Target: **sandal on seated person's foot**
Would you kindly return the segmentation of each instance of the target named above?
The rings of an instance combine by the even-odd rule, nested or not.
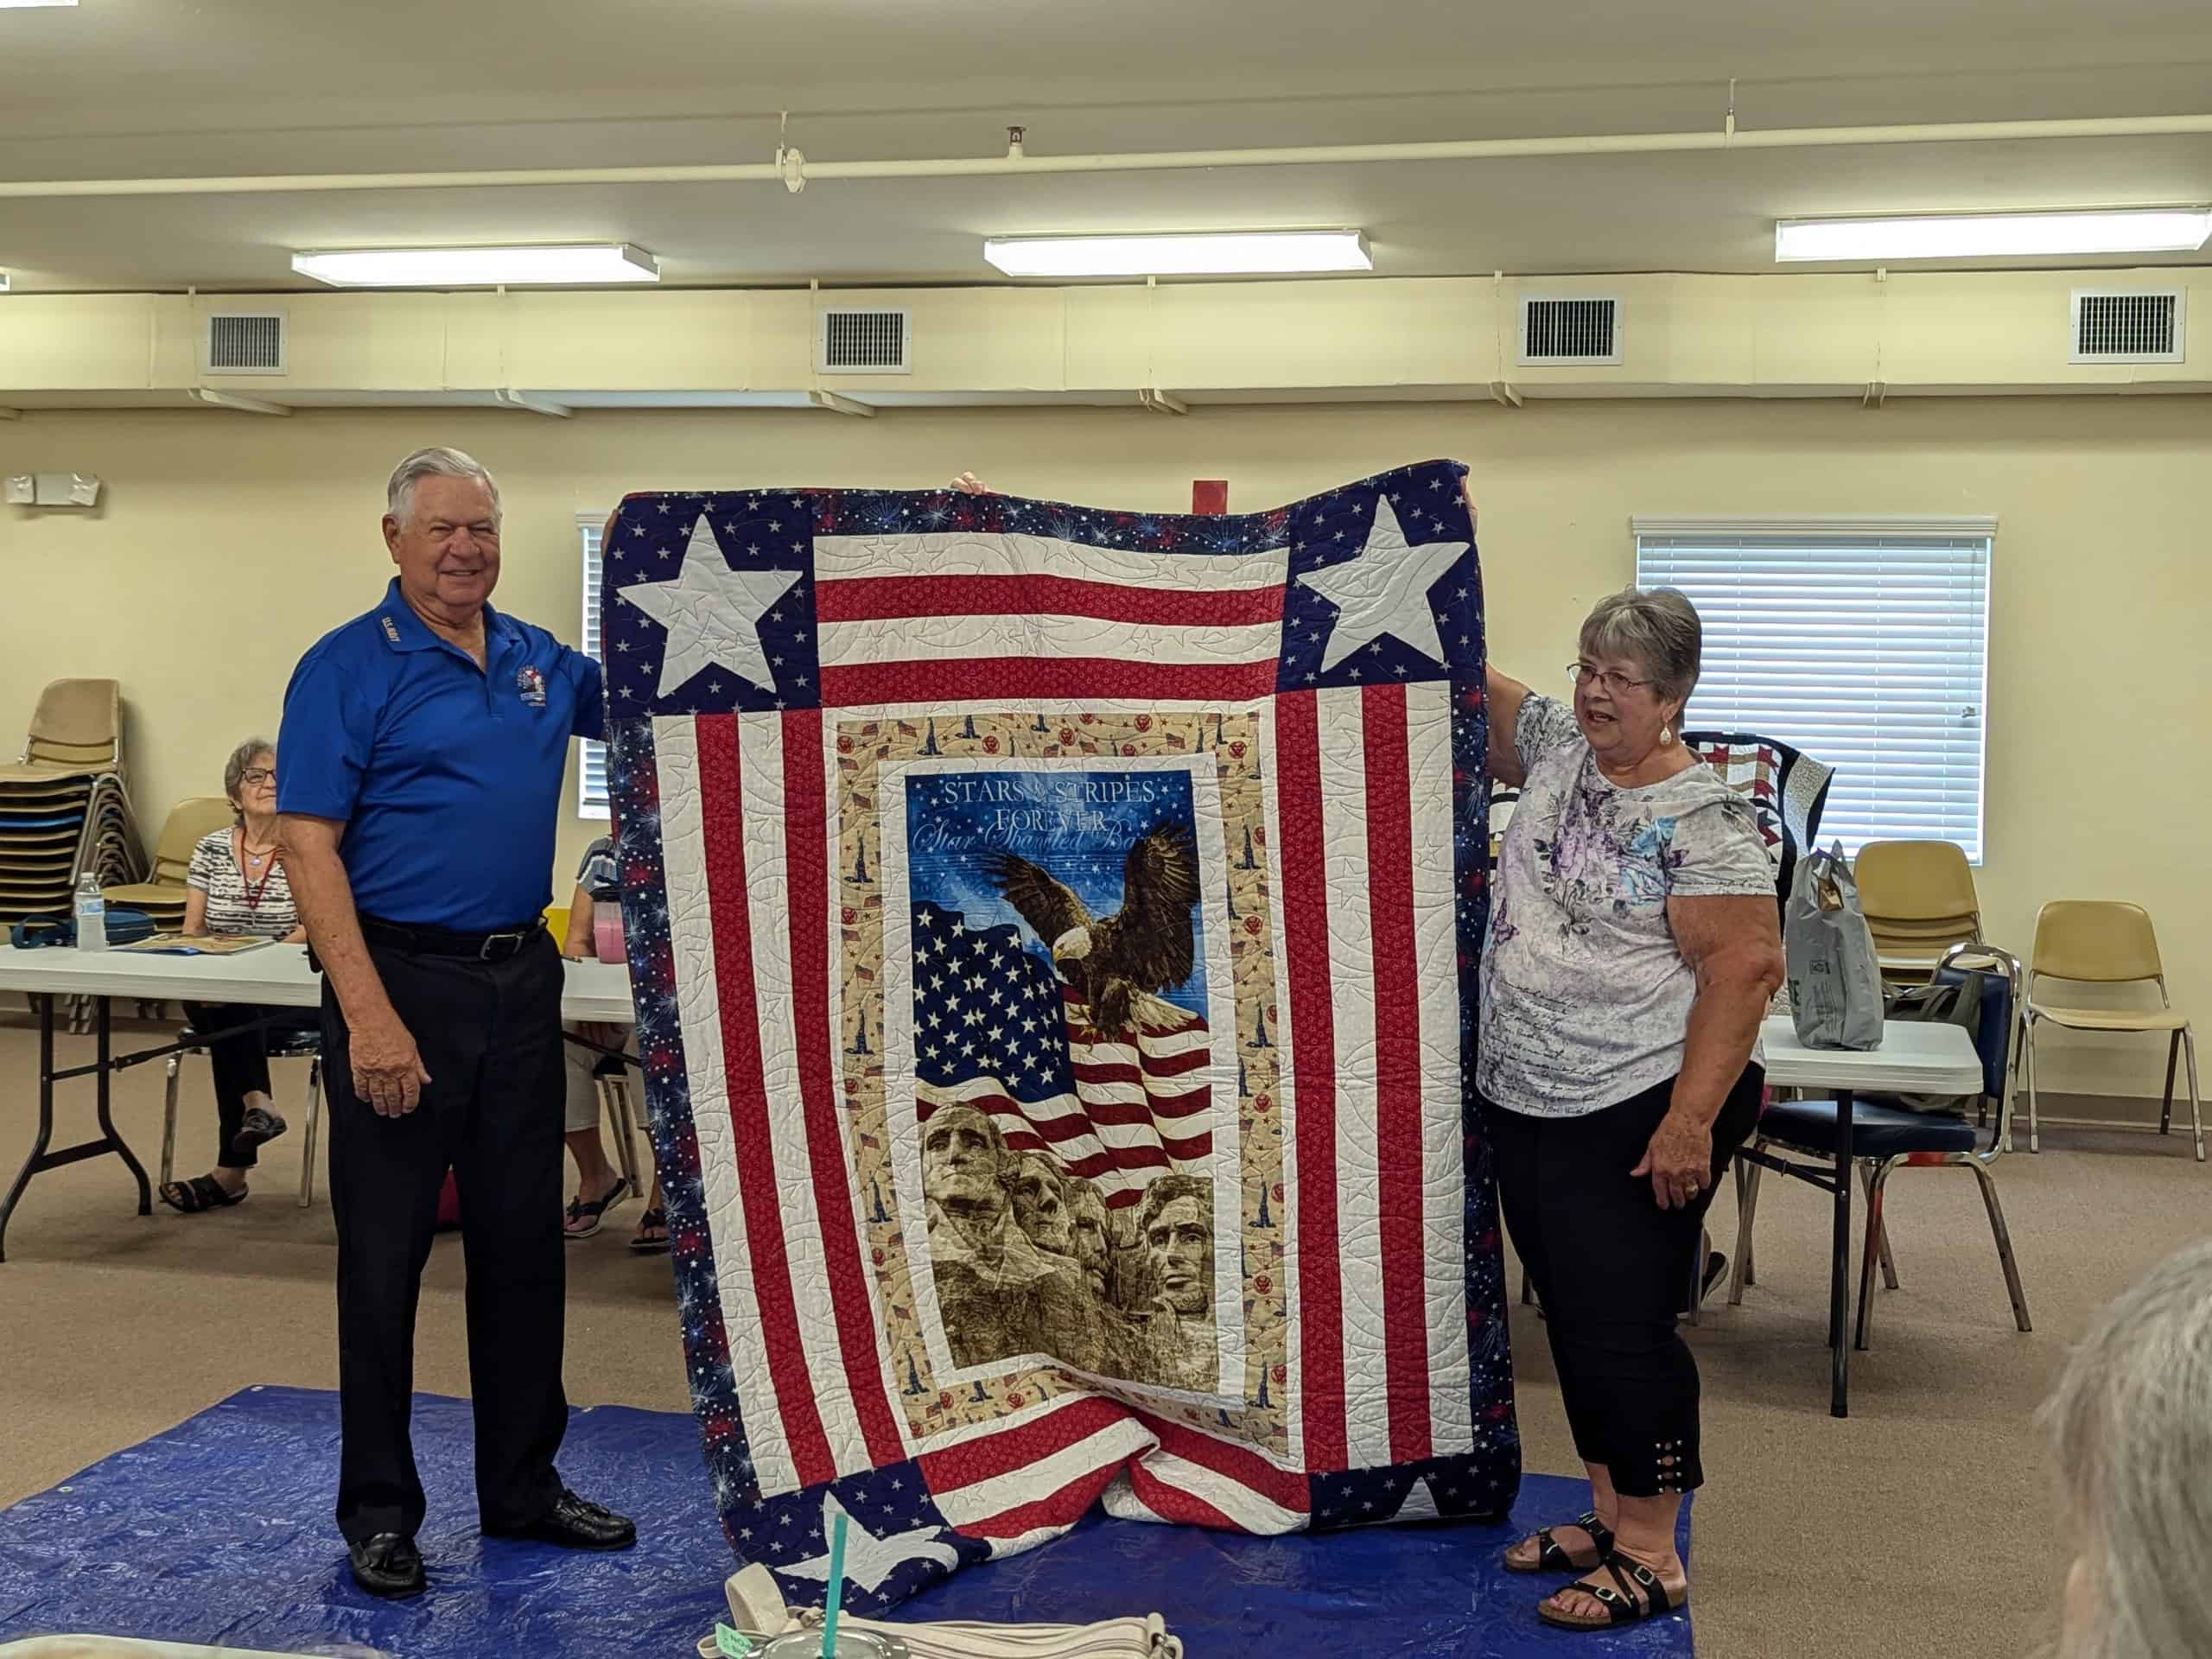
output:
[[[1537,1605],[1536,1611],[1542,1621],[1559,1628],[1577,1630],[1600,1630],[1639,1622],[1687,1606],[1688,1584],[1671,1592],[1650,1567],[1618,1553],[1608,1553],[1599,1567],[1614,1580],[1611,1585],[1593,1581],[1595,1573],[1554,1592]],[[1604,1610],[1601,1616],[1588,1617],[1567,1611],[1559,1605],[1562,1598],[1577,1592],[1595,1599]]]
[[[256,1148],[285,1134],[289,1126],[282,1117],[264,1109],[257,1107],[247,1109],[242,1117],[240,1128],[234,1138],[234,1145],[241,1150]]]
[[[1522,1573],[1546,1572],[1583,1572],[1594,1569],[1613,1550],[1614,1533],[1599,1520],[1594,1510],[1585,1513],[1571,1524],[1588,1533],[1596,1548],[1580,1559],[1554,1539],[1554,1529],[1546,1528],[1522,1541],[1523,1545],[1533,1542],[1540,1546],[1536,1557],[1516,1560],[1510,1550],[1501,1562],[1507,1571]]]
[[[581,1240],[591,1237],[600,1230],[605,1211],[625,1196],[627,1191],[627,1179],[617,1175],[613,1185],[596,1202],[586,1203],[580,1195],[567,1205],[564,1235],[569,1240]]]
[[[641,1255],[666,1253],[671,1249],[665,1209],[657,1205],[645,1211],[640,1217],[638,1230],[630,1243],[630,1250]]]
[[[248,1197],[248,1190],[243,1187],[234,1192],[226,1190],[210,1175],[201,1175],[186,1182],[173,1181],[163,1184],[159,1192],[162,1202],[182,1213],[192,1214],[214,1208],[232,1206]]]

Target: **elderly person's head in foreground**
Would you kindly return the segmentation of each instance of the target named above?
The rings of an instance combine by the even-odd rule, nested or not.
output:
[[[2212,1239],[2168,1257],[2109,1306],[2075,1353],[2042,1417],[2051,1433],[2076,1532],[2077,1555],[2068,1580],[2064,1624],[2057,1651],[2063,1659],[2133,1659],[2212,1653]]]
[[[1700,676],[1702,627],[1696,610],[1682,594],[1672,589],[1627,589],[1600,601],[1580,626],[1578,661],[1573,665],[1575,717],[1581,732],[1601,761],[1616,772],[1636,765],[1658,747],[1671,746],[1679,732],[1681,712]]]

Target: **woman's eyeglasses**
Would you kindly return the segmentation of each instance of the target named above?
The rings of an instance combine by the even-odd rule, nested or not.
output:
[[[251,768],[241,772],[241,781],[249,785],[258,785],[273,782],[277,775],[273,768]]]
[[[1609,695],[1618,696],[1626,690],[1648,687],[1654,683],[1648,679],[1632,679],[1612,671],[1600,670],[1587,663],[1579,661],[1568,665],[1567,671],[1572,683],[1577,685],[1593,684]]]

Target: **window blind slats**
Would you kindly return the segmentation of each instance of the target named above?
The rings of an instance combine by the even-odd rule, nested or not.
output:
[[[1991,537],[1854,531],[1847,520],[1829,526],[1770,534],[1742,528],[1637,536],[1637,585],[1680,588],[1699,609],[1706,632],[1701,681],[1684,718],[1691,726],[1752,731],[1786,741],[1838,768],[1823,821],[1822,839],[1840,838],[1852,852],[1869,839],[1952,839],[1974,860],[1980,858],[1987,607]]]
[[[582,560],[582,611],[581,635],[584,652],[596,660],[602,658],[601,627],[601,530],[596,523],[579,525]],[[579,775],[579,814],[587,817],[605,815],[609,811],[606,745],[587,740],[582,746]]]

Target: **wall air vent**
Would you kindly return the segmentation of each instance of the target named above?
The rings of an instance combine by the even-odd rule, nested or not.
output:
[[[263,310],[213,312],[207,316],[202,367],[207,373],[227,374],[282,375],[286,372],[286,314]]]
[[[1519,363],[1523,365],[1617,365],[1621,362],[1618,322],[1618,300],[1612,297],[1571,296],[1549,297],[1534,296],[1521,300]]]
[[[905,308],[829,308],[820,312],[820,330],[817,340],[817,369],[829,373],[910,373],[909,354],[911,340],[908,313]]]
[[[2069,362],[2078,364],[2129,362],[2180,362],[2184,360],[2184,295],[2180,289],[2160,290],[2075,290],[2071,296]]]

